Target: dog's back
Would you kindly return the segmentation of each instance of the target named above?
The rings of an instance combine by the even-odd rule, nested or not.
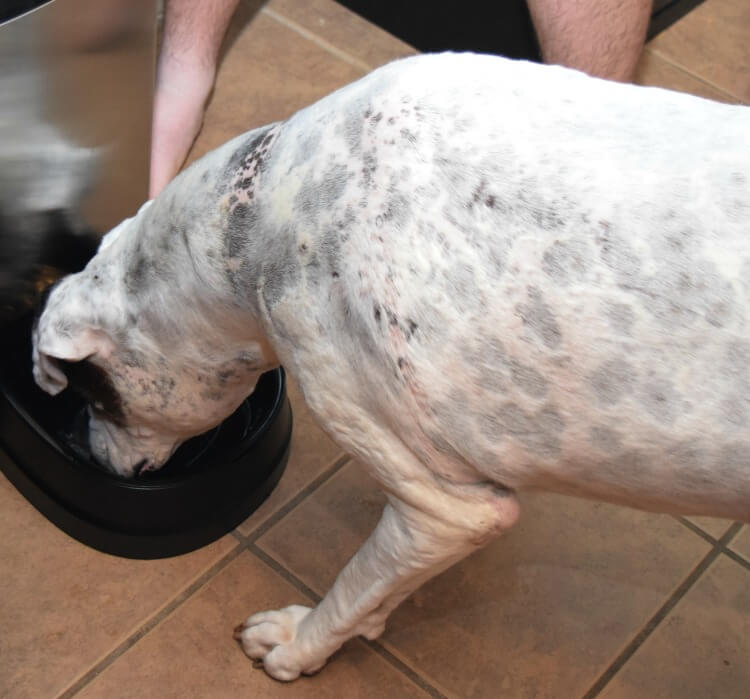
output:
[[[295,214],[295,247],[319,254],[318,264],[305,266],[284,294],[298,299],[314,289],[325,301],[314,319],[351,364],[361,400],[378,403],[404,441],[438,472],[476,471],[511,488],[542,487],[662,510],[708,513],[747,519],[750,512],[750,316],[750,242],[750,110],[668,92],[591,80],[580,74],[488,57],[444,55],[395,63],[295,116],[282,133],[266,182]]]

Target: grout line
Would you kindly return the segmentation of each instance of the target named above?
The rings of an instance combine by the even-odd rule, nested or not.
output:
[[[727,89],[716,84],[696,73],[659,50],[648,46],[649,51],[662,60],[668,63],[674,68],[678,70],[692,78],[701,82],[705,85],[721,93],[725,96],[742,104],[746,102],[740,97],[728,91]]]
[[[260,11],[312,42],[349,64],[368,74],[373,68],[370,65],[363,61],[340,49],[323,38],[294,21],[275,11],[267,6]]]
[[[57,699],[69,699],[73,697],[131,648],[136,645],[139,641],[187,601],[209,581],[243,553],[246,549],[242,545],[238,545],[204,572],[192,583],[145,622],[135,631],[65,690],[58,695]]]
[[[744,524],[740,522],[734,522],[727,531],[720,539],[717,545],[721,553],[738,563],[744,567],[750,570],[750,561],[747,560],[741,555],[728,548],[728,544],[733,540],[742,529]]]
[[[724,547],[731,542],[743,527],[743,523],[739,522],[734,522],[727,531],[719,540],[719,544]]]
[[[674,518],[681,524],[691,531],[705,540],[713,546],[714,546],[719,542],[716,538],[706,532],[700,527],[682,516],[678,516]]]
[[[682,599],[702,575],[718,558],[721,554],[726,552],[725,547],[742,528],[742,524],[734,522],[713,547],[690,573],[618,656],[594,683],[588,691],[584,694],[582,699],[595,699],[655,630],[658,626]]]
[[[398,658],[390,651],[385,648],[379,641],[372,641],[362,638],[363,642],[398,671],[405,675],[415,684],[428,694],[435,699],[448,699],[445,695],[432,685],[420,675]]]
[[[739,522],[734,522],[731,526],[731,535],[729,528],[725,534],[730,534],[729,538],[723,543],[704,531],[697,525],[678,515],[675,519],[687,528],[708,542],[717,547],[727,556],[744,567],[750,569],[750,561],[742,555],[728,548],[727,545],[741,529],[743,524]]]
[[[314,491],[331,478],[349,462],[350,458],[347,454],[342,454],[322,473],[298,492],[295,496],[285,503],[247,535],[243,534],[235,529],[233,533],[239,541],[246,545],[253,544],[295,508]]]
[[[719,547],[722,553],[726,555],[746,568],[750,569],[750,560],[730,549],[696,525],[683,517],[675,517],[679,522],[708,542]],[[738,533],[742,526],[742,523],[736,522],[732,525],[739,525],[739,528],[733,530],[730,540]]]
[[[271,569],[297,590],[317,605],[323,599],[295,575],[287,569],[275,559],[260,548],[253,542],[249,542],[246,549],[264,562]]]
[[[739,554],[732,550],[727,548],[721,552],[728,557],[748,570],[750,570],[750,561],[746,560],[741,554]]]

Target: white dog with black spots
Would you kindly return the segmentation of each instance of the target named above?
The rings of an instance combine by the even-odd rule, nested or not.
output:
[[[107,389],[91,405],[91,445],[96,457],[124,476],[161,466],[180,442],[219,423],[251,392],[260,373],[282,363],[298,383],[313,414],[340,446],[360,459],[388,493],[388,503],[375,530],[315,609],[297,606],[253,615],[235,632],[246,653],[281,681],[316,671],[352,635],[379,636],[391,611],[419,585],[513,525],[519,516],[518,490],[543,489],[663,512],[710,515],[750,521],[750,147],[750,107],[726,105],[667,91],[606,82],[566,69],[469,54],[412,57],[386,66],[279,123],[241,135],[194,164],[149,205],[109,234],[86,270],[59,283],[35,329],[35,379],[53,394],[68,384],[62,360],[92,362],[107,378]]]

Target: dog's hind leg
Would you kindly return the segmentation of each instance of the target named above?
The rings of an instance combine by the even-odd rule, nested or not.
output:
[[[235,636],[251,658],[262,660],[267,673],[280,680],[290,680],[317,671],[345,641],[358,634],[374,639],[384,630],[386,618],[395,607],[424,582],[483,545],[517,520],[520,506],[512,493],[486,484],[464,485],[451,488],[437,482],[413,463],[397,472],[404,478],[388,479],[389,501],[375,530],[339,575],[330,591],[315,609],[299,606],[255,614],[236,630]],[[406,458],[415,458],[405,448]]]

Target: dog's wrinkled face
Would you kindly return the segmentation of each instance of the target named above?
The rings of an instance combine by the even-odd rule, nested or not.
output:
[[[247,356],[215,366],[176,359],[155,346],[142,342],[136,329],[115,343],[109,332],[91,325],[83,325],[70,314],[70,290],[83,283],[77,274],[65,279],[52,293],[34,331],[34,377],[44,390],[54,394],[68,387],[82,395],[88,404],[90,449],[95,459],[126,478],[162,466],[182,442],[215,426],[231,413],[252,390],[259,374]]]
[[[54,395],[69,386],[84,397],[90,409],[90,448],[95,459],[126,478],[162,466],[181,442],[211,428],[230,415],[253,389],[260,373],[269,366],[258,343],[245,342],[242,347],[227,348],[208,344],[208,338],[224,339],[220,326],[198,329],[185,319],[190,313],[184,308],[162,309],[157,302],[122,293],[122,282],[116,275],[119,256],[133,253],[122,246],[121,227],[104,238],[98,253],[83,272],[66,277],[52,291],[33,331],[34,377],[41,388]],[[161,320],[167,314],[180,320],[167,328]]]

